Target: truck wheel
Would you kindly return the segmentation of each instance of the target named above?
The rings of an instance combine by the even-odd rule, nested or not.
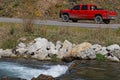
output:
[[[68,22],[69,20],[69,16],[67,14],[63,14],[65,15],[62,15],[62,21],[64,22]]]
[[[78,20],[76,19],[72,19],[72,22],[78,22]]]
[[[94,23],[100,24],[104,21],[103,20],[101,16],[95,16],[94,21],[96,22]]]
[[[109,18],[108,20],[104,20],[102,21],[106,24],[109,24],[110,22]]]

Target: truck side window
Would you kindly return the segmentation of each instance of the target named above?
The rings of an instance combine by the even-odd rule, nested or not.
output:
[[[98,8],[95,6],[90,6],[90,10],[96,10]]]
[[[80,6],[78,5],[72,8],[74,9],[71,10],[80,10]]]
[[[88,6],[86,5],[82,5],[82,10],[88,10]]]

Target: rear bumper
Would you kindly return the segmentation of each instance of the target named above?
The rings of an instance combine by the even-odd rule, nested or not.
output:
[[[109,16],[108,19],[113,20],[117,18],[114,16]]]

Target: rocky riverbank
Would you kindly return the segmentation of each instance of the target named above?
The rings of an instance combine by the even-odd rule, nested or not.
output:
[[[86,60],[84,59],[89,59],[91,60],[96,59],[96,55],[99,54],[104,55],[102,56],[106,56],[104,57],[109,60],[114,61],[120,62],[120,46],[116,44],[111,45],[106,47],[104,46],[102,46],[98,44],[93,44],[86,42],[84,42],[80,44],[76,44],[72,43],[67,40],[63,41],[65,42],[57,41],[55,44],[51,42],[44,38],[40,38],[40,37],[33,40],[33,41],[27,44],[22,42],[21,42],[13,49],[5,49],[7,50],[0,49],[0,57],[19,57],[32,58],[40,60],[50,60],[54,58],[55,60],[56,58],[61,60],[65,58],[74,58],[81,59]]]

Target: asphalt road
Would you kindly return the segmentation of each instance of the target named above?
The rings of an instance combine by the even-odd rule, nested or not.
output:
[[[92,28],[100,27],[103,28],[120,28],[120,24],[96,24],[92,23],[88,22],[90,23],[80,22],[76,23],[70,22],[63,22],[59,20],[58,21],[56,20],[57,21],[53,20],[33,20],[34,24],[43,25],[48,25],[61,26],[71,26],[75,27],[73,26],[79,27]],[[22,23],[25,21],[23,19],[15,18],[0,18],[0,22],[4,22],[13,23]]]

